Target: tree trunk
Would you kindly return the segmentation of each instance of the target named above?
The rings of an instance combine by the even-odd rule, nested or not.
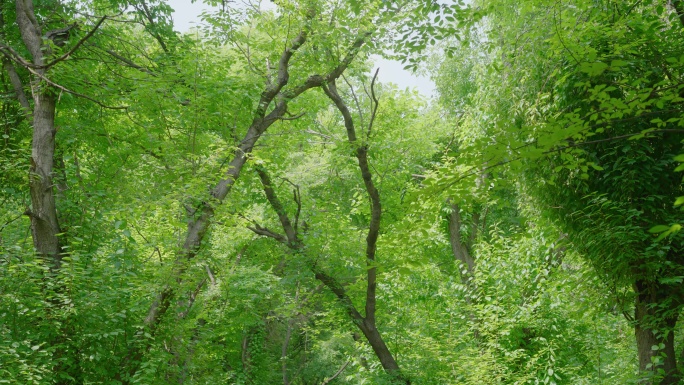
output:
[[[680,375],[677,366],[674,342],[674,330],[678,317],[678,302],[668,296],[668,290],[655,283],[643,281],[637,281],[634,286],[637,295],[635,303],[635,333],[639,362],[639,369],[643,372],[651,372],[660,379],[658,384],[662,385],[679,384]]]
[[[355,325],[360,329],[373,349],[383,368],[398,383],[410,385],[410,380],[402,375],[399,367],[376,327],[375,320],[375,288],[366,298],[366,317],[361,315],[346,292],[345,288],[332,276],[327,274],[319,267],[314,264],[311,269],[317,279],[335,294]],[[251,227],[249,228],[257,234],[271,237],[284,244],[296,253],[304,253],[304,246],[295,227],[285,212],[283,206],[275,192],[272,181],[263,168],[257,166],[256,170],[259,176],[266,196],[271,206],[278,215],[286,235],[278,234],[260,226]],[[368,250],[375,250],[375,240]],[[368,301],[374,302],[370,307]],[[376,198],[380,199],[375,190]],[[369,276],[368,285],[371,281]]]
[[[50,89],[41,84],[40,76],[44,75],[46,69],[37,69],[35,77],[32,84],[34,104],[33,111],[33,127],[32,150],[30,169],[30,189],[32,208],[26,212],[30,216],[32,236],[35,249],[39,256],[44,259],[53,275],[59,270],[61,264],[62,250],[59,237],[61,231],[58,223],[52,179],[55,148],[55,99]],[[33,64],[40,66],[44,64],[45,58],[50,53],[49,46],[45,46],[42,39],[40,26],[36,21],[32,0],[18,0],[16,4],[17,21],[23,42],[32,56]],[[18,84],[14,86],[17,92],[22,89]]]
[[[450,243],[452,250],[455,259],[461,262],[466,268],[467,273],[465,274],[461,273],[462,277],[462,283],[467,284],[470,280],[474,271],[475,264],[474,260],[470,254],[468,248],[472,246],[471,244],[464,244],[461,240],[460,232],[462,224],[460,213],[460,207],[456,204],[449,202],[451,212],[448,219]],[[475,231],[478,226],[474,225],[469,238],[469,243],[475,239]]]
[[[360,330],[361,330],[377,356],[384,370],[389,374],[395,378],[398,383],[409,385],[412,383],[402,375],[399,367],[392,354],[385,343],[374,323],[366,319],[362,321],[357,323]]]
[[[55,114],[55,99],[48,91],[44,91],[34,96],[35,105],[34,110],[32,152],[30,170],[30,188],[32,207],[29,213],[31,220],[31,229],[34,246],[38,254],[46,261],[52,274],[56,274],[60,268],[62,256],[62,250],[59,235],[61,231],[58,221],[53,186],[53,177],[55,142],[54,118]]]

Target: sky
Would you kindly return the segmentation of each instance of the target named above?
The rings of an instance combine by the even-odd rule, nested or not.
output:
[[[401,63],[397,61],[384,59],[378,56],[374,56],[375,65],[373,69],[380,68],[378,77],[381,82],[388,83],[395,83],[400,89],[409,88],[416,88],[423,96],[430,97],[435,95],[435,85],[428,77],[415,75],[410,72],[403,69]],[[200,23],[199,15],[205,10],[210,8],[200,1],[196,1],[194,4],[189,0],[168,0],[169,5],[174,9],[173,17],[174,21],[175,29],[180,32],[185,32]]]

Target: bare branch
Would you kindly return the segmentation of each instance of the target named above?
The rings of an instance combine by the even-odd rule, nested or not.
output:
[[[110,106],[103,103],[93,98],[83,94],[70,90],[65,87],[58,84],[52,81],[42,74],[36,71],[31,68],[27,68],[31,73],[37,76],[44,81],[50,85],[56,88],[65,92],[84,99],[91,101],[104,108],[109,109],[119,110],[128,109],[128,106]]]
[[[306,114],[306,111],[305,111],[298,114],[291,116],[287,117],[281,116],[279,119],[283,121],[289,121],[296,120],[300,118]]]
[[[208,277],[210,281],[211,286],[215,286],[216,284],[216,280],[215,276],[212,271],[209,265],[205,265],[205,269],[207,273]]]
[[[287,241],[293,245],[299,243],[298,235],[289,218],[282,204],[274,191],[272,182],[269,176],[263,167],[256,167],[256,172],[257,172],[263,187],[263,189],[270,204],[279,217],[282,227],[285,232],[287,237]]]
[[[145,0],[140,1],[142,9],[136,4],[133,5],[147,20],[151,29],[147,26],[145,26],[149,31],[152,36],[157,40],[161,47],[163,51],[169,53],[168,48],[166,44],[158,33],[152,30],[152,29],[156,28],[157,25],[153,18],[151,13],[145,1]]]
[[[342,78],[348,86],[350,90],[351,94],[356,106],[358,114],[360,119],[361,125],[364,125],[364,121],[363,112],[358,98],[352,85],[344,75],[342,75]]]
[[[342,365],[339,369],[332,377],[328,378],[327,378],[320,384],[322,385],[326,385],[328,384],[340,375],[350,363],[350,361],[347,361],[346,363]]]
[[[199,282],[194,291],[189,294],[189,296],[185,309],[178,314],[179,318],[183,319],[187,316],[191,309],[201,289],[207,280],[207,278],[204,278]]]
[[[257,224],[253,225],[255,226],[248,226],[248,229],[259,235],[266,236],[274,239],[282,243],[287,243],[287,239],[286,237],[271,230],[267,228],[261,226]]]
[[[371,90],[371,117],[367,129],[367,138],[370,138],[370,136],[375,119],[377,115],[378,105],[379,107],[379,101],[375,93],[375,86],[377,78],[379,71],[379,67],[375,73],[372,79],[370,88]]]
[[[281,178],[293,187],[293,198],[297,206],[297,210],[295,214],[294,225],[294,231],[298,236],[298,227],[299,219],[301,211],[301,195],[300,190],[298,185],[292,182],[286,178]]]
[[[19,102],[26,117],[32,122],[32,110],[27,97],[25,93],[23,88],[23,84],[14,66],[9,59],[4,59],[3,62],[3,66],[8,74],[9,79],[14,91],[16,97]]]
[[[0,228],[0,232],[2,232],[8,225],[21,218],[22,216],[27,215],[26,212],[23,212],[5,222]]]
[[[122,62],[128,66],[153,76],[159,76],[147,68],[144,67],[135,63],[129,59],[113,51],[108,49],[109,50],[105,50],[105,52]]]
[[[52,61],[47,64],[40,66],[36,66],[36,68],[47,68],[51,67],[60,62],[68,58],[72,54],[96,32],[102,24],[109,16],[105,16],[101,17],[92,29],[82,38],[67,52],[62,55],[56,59]]]

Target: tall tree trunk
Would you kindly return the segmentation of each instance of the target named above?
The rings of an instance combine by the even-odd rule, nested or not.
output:
[[[26,111],[26,115],[32,119],[33,132],[29,174],[29,186],[31,198],[31,208],[25,212],[30,217],[32,239],[36,253],[48,267],[48,273],[45,277],[43,289],[48,303],[60,308],[64,302],[60,297],[63,293],[58,277],[64,252],[54,190],[55,126],[56,101],[53,90],[43,81],[48,70],[45,66],[46,59],[51,55],[50,45],[44,43],[40,24],[37,21],[32,0],[16,0],[16,20],[22,40],[32,58],[32,68],[26,64],[33,76],[31,84],[33,99],[33,113]],[[70,344],[68,336],[71,332],[67,319],[60,319],[58,328],[48,343],[53,349],[54,371],[57,385],[82,382],[82,373],[76,349]],[[20,82],[11,65],[6,65],[22,107],[27,110],[27,99],[21,97],[22,89]]]
[[[34,104],[33,111],[33,130],[32,149],[30,169],[30,190],[32,207],[27,212],[31,220],[31,229],[34,246],[39,256],[43,258],[48,265],[52,275],[56,274],[60,268],[62,256],[62,247],[59,236],[61,232],[57,215],[53,185],[53,170],[55,147],[55,129],[54,125],[56,102],[51,90],[40,81],[46,70],[42,68],[38,68],[33,71],[36,75],[32,83]],[[40,26],[36,21],[32,0],[16,0],[16,7],[17,22],[23,42],[32,56],[34,66],[41,66],[45,65],[45,56],[49,55],[50,47],[43,44]]]
[[[669,296],[666,289],[655,283],[640,280],[635,283],[634,288],[636,293],[635,308],[635,331],[640,371],[645,372],[649,371],[662,378],[658,384],[663,385],[678,384],[681,377],[677,367],[674,340],[674,330],[678,317],[678,302]]]
[[[37,252],[48,264],[50,271],[53,275],[57,273],[61,265],[62,255],[62,247],[59,236],[61,232],[58,220],[53,187],[53,178],[55,147],[55,131],[54,127],[55,107],[55,101],[49,90],[42,90],[34,94],[34,99],[32,155],[30,169],[30,189],[32,206],[29,214],[31,221],[31,229],[34,246]]]
[[[370,137],[379,102],[375,95],[374,86],[378,72],[377,70],[370,85],[371,97],[371,116],[365,132],[365,138],[358,138],[355,122],[346,104],[339,94],[334,80],[330,81],[322,87],[325,94],[335,105],[343,118],[349,144],[356,148],[356,158],[367,195],[370,201],[370,208],[371,216],[366,239],[367,285],[366,289],[365,316],[361,319],[353,319],[363,333],[379,359],[384,370],[393,377],[399,383],[410,385],[410,380],[401,373],[399,366],[383,340],[376,326],[377,279],[376,256],[382,213],[380,194],[374,183],[368,157],[368,146],[366,142]],[[354,318],[361,315],[356,312],[351,316]]]

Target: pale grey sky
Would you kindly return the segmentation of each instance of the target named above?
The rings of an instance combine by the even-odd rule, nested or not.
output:
[[[387,83],[394,83],[401,88],[416,88],[423,95],[427,97],[435,95],[435,85],[428,77],[415,75],[403,69],[400,62],[387,60],[380,57],[374,56],[375,64],[375,68],[379,67],[380,71],[378,77],[380,81]],[[184,32],[200,23],[199,16],[203,11],[211,8],[204,4],[199,0],[193,4],[190,0],[168,0],[169,5],[174,9],[173,18],[176,31]],[[267,0],[263,4],[270,4]]]

